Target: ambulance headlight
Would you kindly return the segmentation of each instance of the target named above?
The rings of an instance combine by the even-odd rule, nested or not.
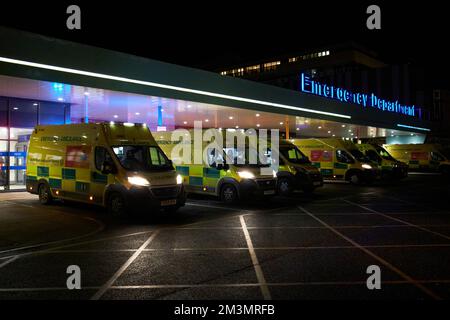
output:
[[[372,166],[368,164],[362,164],[362,168],[367,169],[372,169]]]
[[[273,178],[276,178],[277,177],[277,173],[274,169],[273,171]]]
[[[176,179],[176,183],[178,184],[182,184],[183,183],[183,179],[181,175],[177,175]]]
[[[242,171],[238,172],[239,177],[243,179],[253,179],[255,178],[254,174],[248,171]]]
[[[138,176],[131,176],[133,177],[128,177],[128,182],[133,185],[140,186],[149,186],[150,184],[150,182],[145,178]]]

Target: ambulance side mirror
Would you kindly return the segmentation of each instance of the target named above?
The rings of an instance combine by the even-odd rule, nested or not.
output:
[[[227,170],[229,169],[229,165],[225,163],[226,164],[217,164],[216,167],[217,170]]]
[[[113,174],[117,172],[116,168],[114,164],[108,161],[104,161],[101,167],[101,170],[102,174]]]

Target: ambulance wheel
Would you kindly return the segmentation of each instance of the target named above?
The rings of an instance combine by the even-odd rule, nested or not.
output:
[[[225,202],[223,203],[231,204],[237,202],[238,198],[238,195],[237,190],[233,185],[229,184],[226,184],[222,186],[220,195],[221,201]]]
[[[360,174],[356,171],[354,171],[349,174],[348,179],[349,182],[354,185],[359,185],[361,182],[361,178]]]
[[[38,188],[39,202],[44,205],[48,205],[52,203],[53,198],[51,194],[49,186],[47,184],[43,183],[44,184],[40,184]]]
[[[282,178],[278,179],[278,194],[282,196],[288,196],[292,195],[293,191],[293,184],[291,179],[287,178]]]
[[[109,213],[114,217],[123,217],[127,211],[125,210],[126,206],[125,199],[123,195],[117,192],[115,192],[109,195],[108,199],[107,208]]]

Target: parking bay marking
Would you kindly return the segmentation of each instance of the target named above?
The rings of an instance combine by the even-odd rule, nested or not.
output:
[[[446,239],[446,240],[450,240],[450,237],[438,232],[433,231],[426,228],[409,222],[401,219],[395,218],[380,212],[353,202],[345,199],[341,199],[344,201],[350,204],[352,204],[359,207],[369,211],[373,213],[391,220],[402,223],[411,227],[413,227],[426,232],[439,236]]]
[[[91,300],[96,300],[100,299],[103,295],[112,285],[123,273],[138,257],[143,251],[154,239],[159,233],[160,230],[155,230],[150,236],[140,247],[119,269],[91,298]]]
[[[302,211],[310,216],[320,223],[325,226],[331,231],[340,237],[353,245],[382,264],[399,275],[400,276],[418,288],[431,297],[436,300],[442,300],[442,298],[408,275],[387,261],[361,245],[332,227],[322,220],[311,213],[302,207],[300,205],[298,208]]]
[[[249,253],[252,261],[261,290],[263,296],[265,300],[269,300],[271,299],[271,295],[269,290],[263,273],[254,249],[252,241],[246,225],[245,219],[243,215],[241,215],[240,220],[244,234],[246,240]]]

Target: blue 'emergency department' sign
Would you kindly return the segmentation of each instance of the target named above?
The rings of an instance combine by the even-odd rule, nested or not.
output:
[[[364,107],[371,107],[379,110],[397,113],[415,117],[416,113],[415,106],[402,105],[397,101],[391,101],[379,98],[375,94],[353,93],[348,90],[330,85],[324,84],[313,80],[308,76],[302,73],[301,76],[301,91],[323,97],[338,100],[342,102],[351,103],[363,106]]]

